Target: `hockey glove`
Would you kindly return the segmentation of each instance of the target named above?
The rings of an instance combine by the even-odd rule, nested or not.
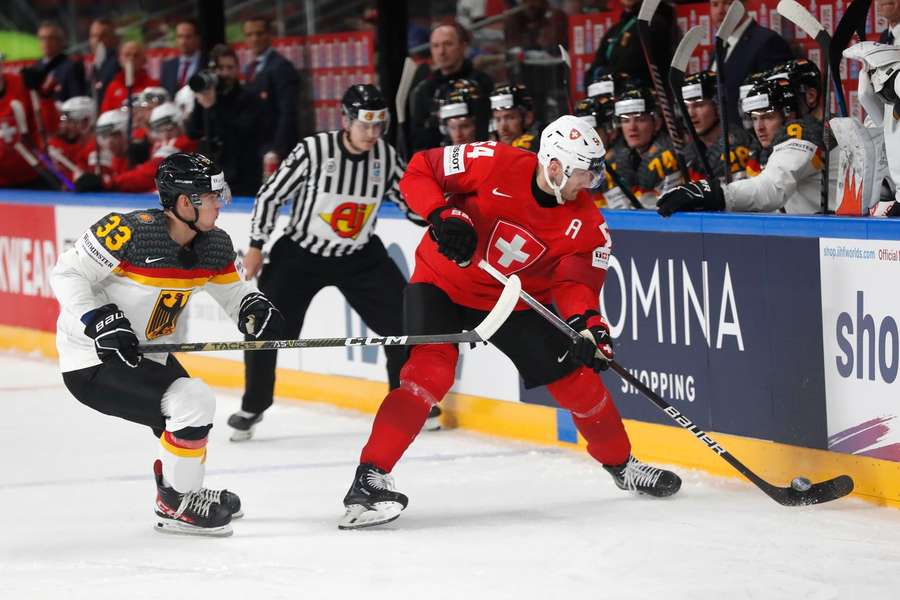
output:
[[[596,371],[606,370],[614,356],[613,349],[613,343],[609,333],[609,326],[597,311],[589,310],[582,314],[572,316],[566,321],[570,326],[580,333],[581,337],[572,343],[571,350],[573,359]]]
[[[711,211],[721,211],[725,209],[725,202],[724,195],[717,181],[701,180],[677,186],[663,194],[657,202],[658,213],[665,218],[676,212]]]
[[[96,192],[103,191],[104,189],[103,179],[99,175],[92,173],[85,173],[76,179],[74,183],[76,192],[81,193]]]
[[[129,321],[124,314],[116,305],[111,303],[89,312],[82,316],[81,320],[86,326],[83,333],[94,340],[95,349],[100,359],[105,363],[113,359],[117,358],[131,368],[137,368],[143,356],[136,350],[139,342],[133,330]]]
[[[284,319],[279,310],[262,293],[254,292],[244,297],[239,310],[238,329],[243,333],[257,340],[278,340],[282,334],[284,327]]]
[[[461,267],[469,266],[477,244],[477,234],[472,219],[462,210],[448,206],[444,206],[433,211],[429,216],[428,220],[431,225],[430,233],[437,244],[439,252]]]

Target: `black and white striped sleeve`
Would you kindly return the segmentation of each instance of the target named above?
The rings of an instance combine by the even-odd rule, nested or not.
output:
[[[300,188],[309,177],[315,158],[310,155],[308,142],[308,138],[301,141],[262,186],[257,194],[252,212],[251,221],[250,246],[261,248],[268,239],[274,228],[279,209],[284,204],[290,199],[296,197]]]
[[[396,204],[404,213],[407,219],[419,226],[427,226],[428,223],[425,218],[412,211],[406,202],[399,188],[399,183],[405,172],[406,164],[392,146],[387,146],[391,169],[387,183],[385,197]]]

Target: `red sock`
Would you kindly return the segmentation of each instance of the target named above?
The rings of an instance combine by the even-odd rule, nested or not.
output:
[[[379,409],[375,418],[369,439],[361,454],[360,462],[371,464],[387,472],[391,471],[396,463],[416,437],[426,420],[431,406],[422,398],[415,395],[401,383],[401,387],[393,390],[386,396]]]

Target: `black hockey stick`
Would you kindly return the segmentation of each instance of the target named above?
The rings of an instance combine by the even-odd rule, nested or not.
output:
[[[830,73],[829,64],[831,37],[818,20],[805,8],[794,0],[780,0],[777,6],[778,13],[792,22],[818,43],[823,57],[822,78],[820,92],[820,97],[823,104],[823,163],[822,167],[823,173],[821,185],[821,206],[823,214],[829,214],[828,201],[829,175],[829,162],[828,141],[830,134],[830,112],[829,81]],[[837,81],[838,86],[842,85]]]
[[[621,177],[610,164],[605,163],[605,169],[614,183],[628,200],[632,207],[639,210],[644,208],[631,189],[629,189]],[[560,44],[559,47],[562,59],[566,67],[564,76],[565,80],[565,95],[569,113],[574,115],[574,105],[571,98],[570,88],[571,68],[571,59],[565,47]]]
[[[835,86],[835,96],[841,118],[850,115],[840,77],[840,68],[843,50],[848,47],[854,33],[858,33],[860,40],[865,40],[865,29],[867,17],[871,4],[871,0],[853,0],[847,7],[836,28],[831,40],[830,51],[828,58]]]
[[[647,65],[655,95],[675,151],[676,159],[684,181],[689,182],[690,178],[684,156],[684,136],[672,109],[673,100],[664,84],[658,66],[658,58],[653,55],[651,22],[661,0],[644,0],[639,11],[637,26],[639,40]]]
[[[691,56],[702,40],[704,32],[702,27],[698,25],[690,29],[681,40],[674,54],[669,73],[669,81],[671,92],[682,112],[684,121],[705,176],[710,181],[713,177],[713,172],[703,144],[699,137],[692,121],[685,102],[682,91],[688,64]]]
[[[783,506],[803,506],[822,503],[838,499],[852,492],[854,485],[853,480],[845,474],[819,483],[805,485],[806,481],[799,477],[794,479],[798,486],[780,487],[772,485],[758,476],[679,411],[670,405],[617,362],[610,360],[610,366],[620,377],[639,390],[663,412],[683,428],[689,431],[699,440],[748,479],[771,498]],[[524,290],[520,290],[519,295],[522,300],[573,341],[577,341],[582,336],[548,308],[535,299]],[[501,283],[507,279],[498,271],[482,259],[478,266]]]
[[[503,324],[512,312],[518,302],[521,285],[518,276],[511,276],[504,284],[504,288],[495,305],[486,317],[471,331],[449,334],[382,336],[334,338],[314,338],[291,340],[180,343],[164,344],[143,344],[138,346],[138,351],[143,353],[198,352],[232,350],[272,350],[298,348],[313,348],[367,346],[401,346],[431,344],[485,343]]]
[[[732,177],[730,138],[730,124],[727,91],[724,79],[726,51],[725,45],[744,16],[745,10],[741,2],[732,2],[715,36],[715,48],[714,53],[717,72],[717,92],[720,109],[725,113],[725,118],[721,120],[724,147],[725,177],[726,184],[731,183]]]

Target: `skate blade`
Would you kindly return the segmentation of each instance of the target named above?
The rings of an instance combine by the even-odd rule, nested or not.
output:
[[[181,535],[207,536],[210,537],[226,537],[233,535],[233,530],[230,523],[219,527],[211,528],[207,528],[199,527],[157,515],[157,520],[154,529],[161,533]]]
[[[429,417],[426,421],[422,428],[422,431],[438,431],[442,428],[439,415],[436,417]]]
[[[231,515],[232,520],[239,519],[243,517],[245,512],[241,509]]]
[[[357,529],[376,526],[390,522],[398,518],[404,507],[399,502],[382,502],[376,503],[372,509],[366,507],[358,504],[348,506],[345,515],[340,521],[338,527],[342,530],[346,530]]]
[[[253,435],[253,428],[246,430],[240,430],[234,429],[229,439],[232,442],[239,442],[246,441],[252,439]]]

